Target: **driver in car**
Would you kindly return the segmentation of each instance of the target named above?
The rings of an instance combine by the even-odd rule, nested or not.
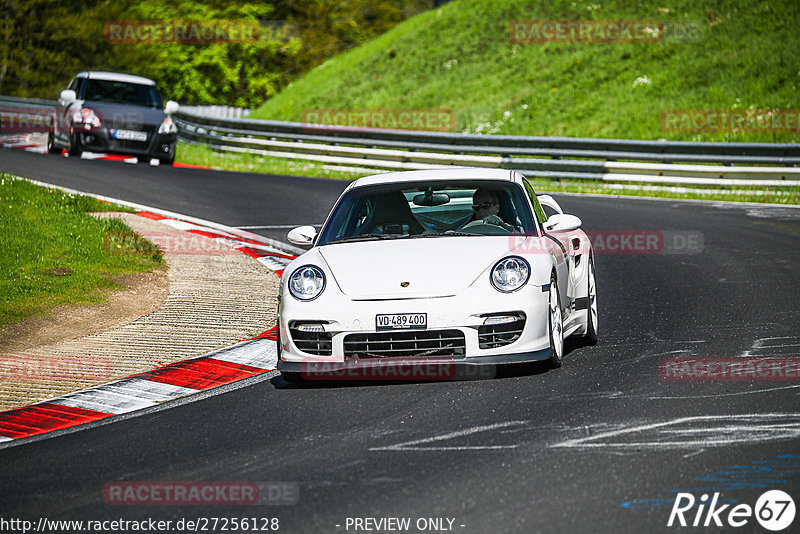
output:
[[[511,232],[515,228],[510,224],[504,222],[498,214],[500,209],[499,196],[497,192],[489,189],[480,188],[475,191],[472,204],[473,214],[469,222],[478,221],[488,224],[499,226]]]

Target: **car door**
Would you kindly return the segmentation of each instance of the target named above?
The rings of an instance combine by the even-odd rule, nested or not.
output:
[[[533,188],[527,180],[523,178],[525,188],[541,230],[548,243],[547,249],[552,256],[556,271],[557,281],[561,303],[566,318],[572,306],[574,287],[570,279],[572,267],[572,258],[568,238],[560,232],[548,232],[544,227],[547,217],[544,210],[540,204]]]
[[[55,118],[53,128],[54,136],[58,142],[65,145],[67,144],[72,120],[71,114],[74,108],[74,102],[65,102],[59,97],[56,103]],[[80,90],[82,85],[83,78],[75,78],[72,80],[67,89],[75,91],[77,98],[81,98]]]

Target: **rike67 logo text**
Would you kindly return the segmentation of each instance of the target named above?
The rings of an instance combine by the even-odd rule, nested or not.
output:
[[[754,516],[761,527],[771,531],[783,531],[792,524],[796,514],[795,504],[791,496],[781,490],[770,490],[761,495],[756,502],[754,507],[743,503],[718,505],[720,494],[716,491],[710,499],[708,494],[703,494],[698,501],[692,493],[678,493],[672,508],[667,525],[671,527],[676,524],[685,527],[718,527],[727,526],[737,528],[749,525]]]

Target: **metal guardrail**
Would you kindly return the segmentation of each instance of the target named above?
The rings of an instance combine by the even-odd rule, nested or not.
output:
[[[249,115],[251,111],[249,108],[245,108],[226,106],[215,105],[203,106],[185,106],[185,105],[180,108],[183,112],[199,116],[225,119],[232,118],[234,119],[243,118]]]
[[[756,185],[800,187],[800,143],[709,143],[554,137],[506,136],[342,127],[244,118],[226,118],[203,116],[190,107],[179,110],[174,116],[179,127],[179,138],[192,143],[201,143],[220,150],[315,161],[325,164],[384,170],[431,169],[457,166],[471,166],[515,169],[531,176],[565,179],[593,179],[618,182],[630,181],[669,184]],[[54,107],[54,101],[0,96],[0,106],[5,109]]]
[[[531,176],[571,179],[590,179],[678,184],[800,186],[800,144],[742,143],[706,143],[550,137],[506,136],[355,128],[252,119],[215,119],[179,111],[176,115],[181,137],[189,142],[202,143],[221,150],[309,160],[336,165],[345,165],[387,170],[439,168],[457,166],[476,166],[514,169]]]

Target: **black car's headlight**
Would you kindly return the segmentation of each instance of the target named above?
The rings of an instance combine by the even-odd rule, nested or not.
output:
[[[76,123],[82,123],[87,130],[93,128],[98,129],[103,125],[99,116],[92,108],[84,108],[74,114],[74,119]]]
[[[326,283],[325,276],[321,269],[313,265],[304,265],[294,270],[289,279],[288,284],[290,293],[296,298],[303,301],[312,300],[319,296],[324,290]]]
[[[521,257],[515,256],[511,256],[502,259],[495,264],[491,271],[490,276],[492,285],[498,290],[502,292],[512,292],[518,290],[526,284],[530,276],[531,270],[527,261]]]
[[[172,118],[170,117],[165,117],[160,126],[158,130],[158,134],[166,135],[171,134],[177,133],[177,128]]]

